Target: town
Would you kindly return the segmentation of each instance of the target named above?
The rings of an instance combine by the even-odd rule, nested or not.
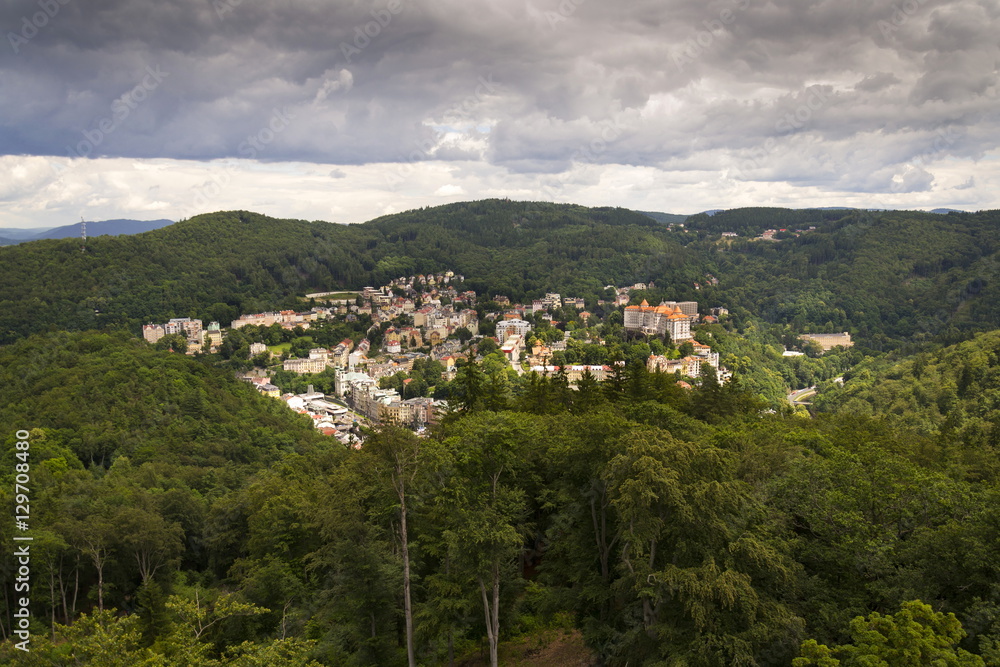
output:
[[[378,288],[368,286],[356,292],[328,292],[305,295],[310,309],[243,314],[227,327],[185,317],[143,326],[142,337],[152,345],[169,340],[190,355],[219,353],[233,336],[249,335],[245,355],[254,367],[240,376],[263,394],[283,400],[290,409],[310,417],[318,430],[347,444],[358,444],[362,427],[375,423],[393,422],[420,431],[438,421],[449,409],[449,401],[430,391],[455,380],[459,367],[468,362],[500,364],[515,377],[564,375],[572,389],[588,376],[598,383],[607,379],[614,365],[626,362],[610,358],[605,335],[619,327],[626,338],[651,342],[645,364],[650,372],[675,373],[682,387],[691,387],[709,367],[717,381],[725,382],[730,375],[711,346],[694,340],[693,325],[715,322],[728,311],[716,307],[701,317],[695,301],[631,302],[655,287],[652,283],[604,288],[607,298],[592,300],[595,312],[587,311],[587,299],[551,293],[527,303],[516,303],[499,294],[482,301],[474,291],[463,289],[464,276],[449,272],[398,278]],[[329,346],[295,351],[290,345],[268,345],[282,331],[308,342],[310,331],[339,323],[361,332]],[[319,391],[310,383],[299,393],[290,390],[288,377],[300,376],[317,381],[332,374],[332,394]]]

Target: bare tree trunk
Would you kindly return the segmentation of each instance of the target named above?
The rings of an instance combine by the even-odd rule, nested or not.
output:
[[[73,599],[72,606],[72,614],[75,618],[77,607],[77,602],[79,590],[79,575],[80,571],[79,564],[79,555],[77,558],[77,564],[75,570],[75,578]],[[67,625],[69,622],[67,619]]]
[[[494,564],[493,580],[493,610],[492,614],[493,628],[493,640],[491,648],[491,667],[498,667],[499,620],[500,584],[500,569],[498,564]]]
[[[454,620],[452,617],[448,622],[448,663],[449,667],[454,667],[454,639],[453,624]],[[445,554],[445,574],[450,576],[450,551]]]
[[[652,604],[648,597],[643,597],[643,608],[644,624],[647,633],[651,638],[655,638],[655,632],[654,627],[656,620],[656,613]],[[657,542],[654,538],[650,541],[649,564],[649,570],[653,571],[655,561]]]
[[[413,619],[411,599],[411,583],[410,562],[408,548],[407,511],[405,500],[405,490],[400,484],[399,493],[401,505],[401,524],[400,529],[403,565],[404,571],[404,610],[408,665],[412,667],[416,667],[413,634]]]
[[[59,579],[59,586],[64,625],[69,625],[67,594],[67,587],[64,580],[62,568],[60,566]]]
[[[610,580],[610,555],[619,538],[619,533],[609,540],[607,524],[607,513],[608,503],[606,499],[606,489],[601,485],[599,496],[600,506],[598,510],[598,491],[592,487],[590,502],[592,519],[600,560],[602,580],[606,586]]]
[[[492,601],[490,600],[485,583],[480,579],[479,581],[484,608],[484,612],[490,653],[490,661],[491,667],[498,667],[499,617],[498,619],[499,607],[500,580],[499,564],[495,563],[492,567]]]
[[[491,616],[491,607],[486,587],[484,582],[480,580],[480,586],[482,599],[484,607],[484,612],[490,655],[491,667],[497,667],[496,638],[493,632],[493,622]]]
[[[57,604],[56,603],[56,579],[55,574],[50,568],[49,577],[50,599],[50,626],[53,640],[55,637],[55,625]]]
[[[98,568],[98,606],[100,611],[104,611],[103,598],[104,585],[103,582],[103,565]]]

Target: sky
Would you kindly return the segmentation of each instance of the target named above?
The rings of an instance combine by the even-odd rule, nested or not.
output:
[[[246,209],[277,217],[352,223],[418,207],[494,197],[681,213],[742,206],[1000,209],[999,0],[527,0],[382,0],[337,2],[250,0],[1,0],[0,17],[0,226],[28,228],[114,218],[181,219],[216,210]]]

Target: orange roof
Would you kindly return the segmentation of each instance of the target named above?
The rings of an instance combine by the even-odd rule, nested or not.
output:
[[[640,306],[643,307],[648,307],[649,305],[648,301],[644,299],[641,303]]]
[[[640,306],[632,305],[628,306],[626,306],[625,310],[640,310]]]

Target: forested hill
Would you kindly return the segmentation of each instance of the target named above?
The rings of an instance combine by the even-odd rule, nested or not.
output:
[[[848,415],[882,415],[899,425],[940,441],[960,444],[962,449],[992,454],[1000,444],[1000,407],[997,403],[997,393],[1000,388],[1000,331],[992,331],[958,344],[914,355],[901,360],[869,360],[845,374],[843,387],[833,382],[814,401],[816,409]]]
[[[195,360],[184,355],[156,350],[122,331],[114,334],[54,332],[31,337],[0,349],[0,421],[6,424],[27,424],[47,430],[49,446],[65,454],[65,462],[74,467],[109,467],[113,461],[125,456],[136,465],[150,463],[193,485],[222,483],[220,479],[202,480],[209,469],[225,466],[234,480],[240,470],[255,470],[278,459],[281,454],[327,442],[314,431],[311,421],[264,397],[248,385],[235,379],[232,373]]]
[[[555,291],[574,296],[601,292],[605,284],[621,284],[659,279],[689,283],[700,274],[694,253],[684,250],[669,232],[648,216],[624,209],[495,200],[455,204],[379,218],[363,225],[380,231],[383,241],[374,254],[377,259],[373,280],[409,275],[429,265],[450,268],[466,276],[468,288],[484,293],[490,291],[518,299]]]
[[[226,324],[240,314],[282,307],[302,307],[296,296],[308,291],[379,285],[399,275],[450,269],[468,276],[468,288],[503,293],[516,299],[540,295],[546,291],[595,292],[609,282],[620,283],[666,276],[687,282],[698,270],[684,259],[692,254],[670,239],[668,231],[646,216],[621,209],[591,209],[568,205],[520,203],[495,200],[446,206],[385,217],[359,226],[277,219],[242,211],[206,214],[148,233],[127,237],[89,239],[83,253],[78,240],[38,241],[0,250],[0,345],[51,327],[70,330],[122,326],[137,332],[139,325],[172,317],[193,316]]]
[[[957,340],[975,330],[986,330],[1000,327],[1000,211],[941,215],[916,212],[821,211],[838,219],[830,220],[813,219],[817,229],[777,241],[752,240],[744,236],[731,240],[719,240],[720,228],[700,229],[700,221],[687,223],[698,230],[699,243],[710,244],[720,284],[710,292],[736,312],[758,316],[767,321],[789,325],[793,331],[850,331],[859,342],[877,349],[889,349],[903,342],[918,342],[946,338]],[[742,223],[737,211],[710,217],[728,221],[729,228],[744,229],[756,224],[758,209],[747,209],[748,222]],[[795,224],[809,223],[809,217],[801,217]]]
[[[847,211],[840,209],[789,209],[773,207],[748,207],[689,216],[684,222],[686,227],[696,230],[718,233],[725,232],[733,232],[743,236],[757,236],[767,229],[789,229],[806,228],[841,219],[846,215]]]
[[[568,296],[594,297],[605,285],[655,281],[663,297],[729,307],[738,324],[752,317],[785,327],[788,333],[849,331],[860,346],[889,350],[905,343],[962,339],[972,332],[1000,327],[1000,212],[934,214],[902,211],[798,210],[751,208],[691,216],[682,228],[671,229],[641,213],[620,209],[488,199],[410,211],[355,225],[277,219],[242,211],[210,213],[138,236],[88,239],[84,253],[77,239],[38,241],[0,249],[0,344],[49,328],[77,330],[113,326],[137,332],[142,323],[186,316],[227,324],[241,313],[302,306],[301,296],[308,292],[382,284],[393,277],[451,269],[466,276],[466,287],[484,295],[504,294],[517,301],[556,291]],[[772,242],[754,238],[764,228],[788,229]]]

